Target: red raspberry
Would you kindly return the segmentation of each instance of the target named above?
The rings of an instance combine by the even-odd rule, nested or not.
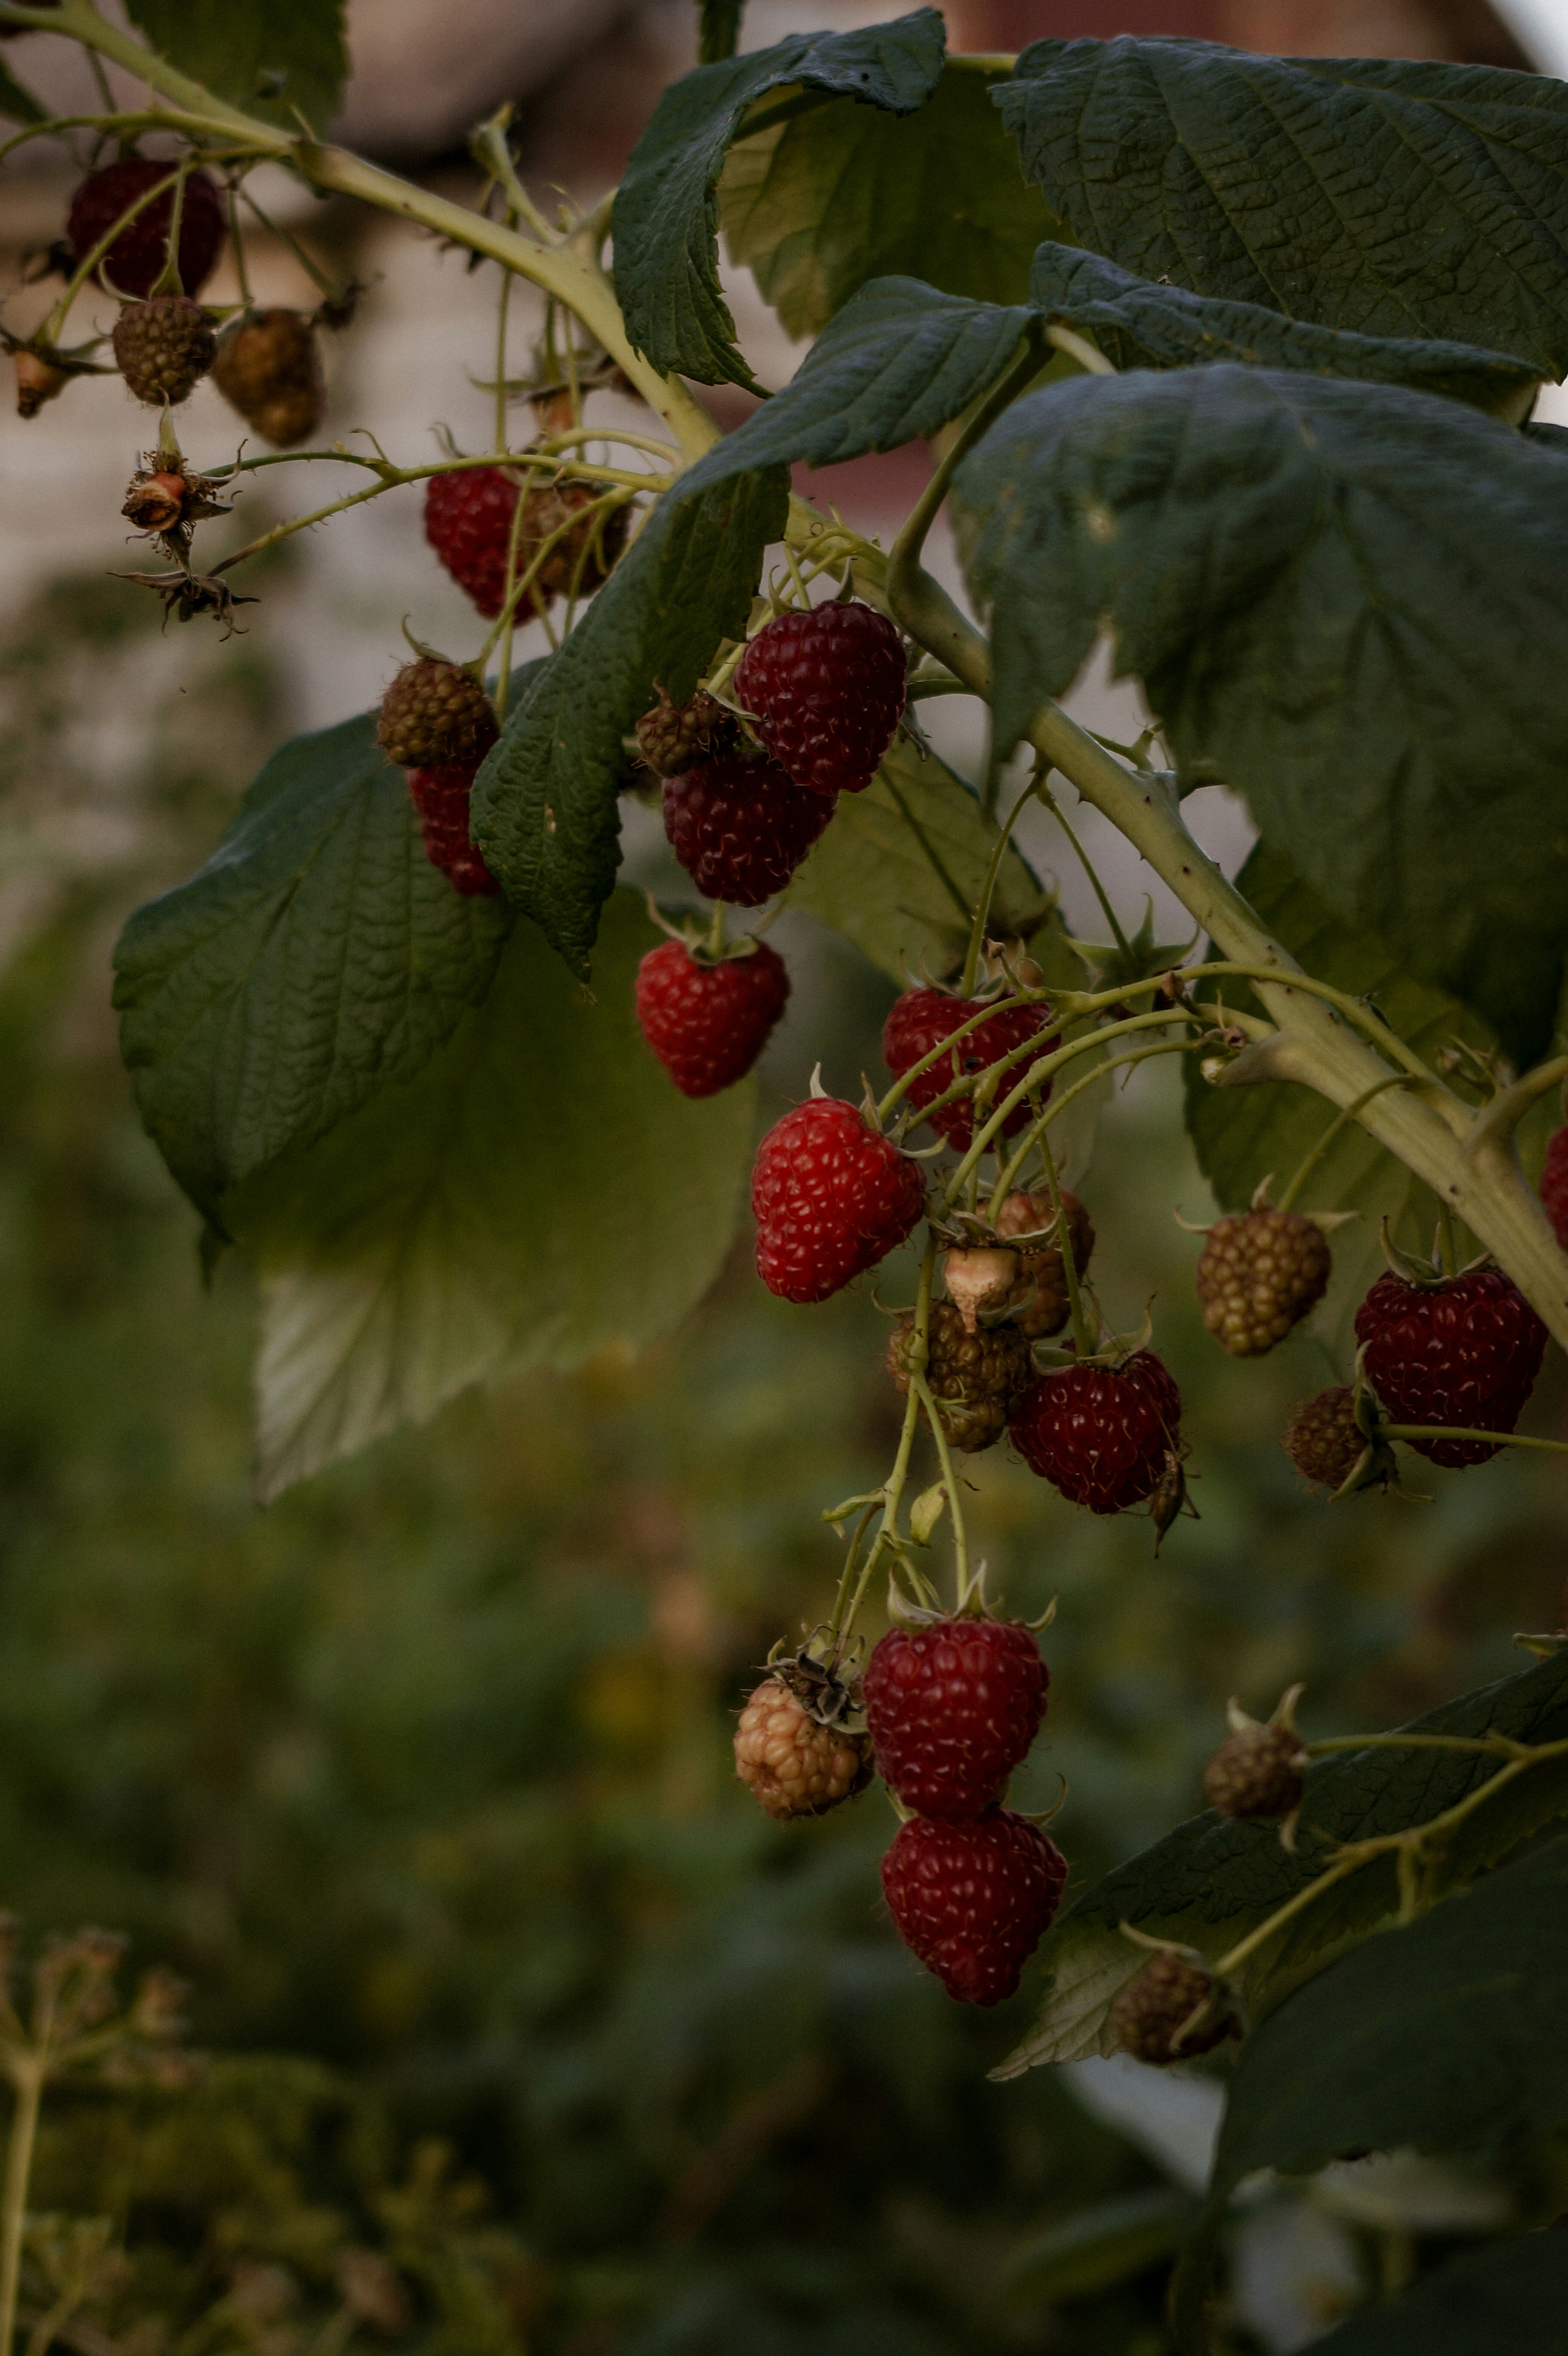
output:
[[[782,890],[825,830],[836,806],[830,798],[799,791],[773,760],[726,755],[666,780],[663,789],[664,827],[678,862],[707,896],[740,907],[758,906]]]
[[[426,486],[424,535],[443,564],[485,618],[496,619],[505,604],[508,553],[519,488],[503,469],[485,466],[432,477]],[[625,539],[626,509],[618,509],[556,539],[535,576],[528,600],[536,613],[547,612],[558,594],[572,589],[585,595],[603,584]],[[546,541],[596,496],[585,484],[536,484],[526,492],[515,562],[517,577],[526,573]]]
[[[501,888],[469,838],[469,809],[472,785],[476,766],[417,769],[408,773],[411,796],[421,819],[425,854],[464,896],[493,895]]]
[[[1557,1130],[1548,1141],[1540,1184],[1540,1196],[1560,1246],[1568,1251],[1568,1125]]]
[[[129,207],[150,187],[169,177],[169,163],[128,156],[88,175],[74,192],[68,217],[67,237],[74,262],[79,265]],[[120,294],[145,298],[165,267],[173,204],[173,187],[146,204],[109,248],[100,265],[101,273]],[[194,297],[210,276],[225,243],[227,228],[224,208],[215,183],[204,171],[189,172],[185,184],[178,243],[178,268],[184,294]]]
[[[902,643],[894,625],[864,604],[851,601],[784,613],[766,624],[749,645],[735,672],[735,693],[742,709],[753,717],[759,735],[795,784],[824,795],[861,790],[870,782],[895,734],[905,705],[906,674]]]
[[[997,1800],[1008,1775],[1026,1758],[1044,1713],[1050,1676],[1032,1632],[1020,1623],[964,1617],[908,1630],[895,1626],[881,1637],[871,1655],[862,1681],[868,1727],[875,1745],[878,1771],[904,1804],[928,1818],[971,1820]]]
[[[1010,1050],[1038,1037],[1042,1055],[1059,1044],[1059,1034],[1044,1037],[1051,1016],[1048,1008],[1011,1008],[990,1017],[910,1085],[906,1100],[918,1108],[926,1107],[961,1077],[979,1074]],[[895,1077],[900,1077],[983,1008],[984,1001],[954,998],[932,988],[907,991],[895,1002],[885,1022],[882,1043],[885,1064]],[[955,1101],[932,1117],[932,1124],[955,1149],[965,1151],[974,1140],[974,1108],[971,1098]],[[1023,1076],[1029,1059],[1024,1058],[1004,1074],[997,1085],[997,1098],[1007,1095]],[[1000,1134],[1016,1136],[1031,1116],[1026,1101],[1010,1113]],[[1051,1089],[1048,1081],[1037,1092],[1040,1104],[1048,1099]]]
[[[758,1229],[756,1264],[763,1283],[778,1296],[804,1304],[825,1301],[907,1238],[924,1211],[923,1184],[919,1166],[866,1124],[854,1106],[838,1098],[811,1098],[784,1116],[763,1138],[755,1159],[751,1201]]]
[[[1053,1919],[1066,1879],[1067,1862],[1045,1833],[1016,1813],[995,1807],[974,1821],[949,1824],[913,1817],[902,1826],[881,1863],[883,1890],[901,1938],[957,2001],[990,2006],[1015,1993],[1025,1964]]]
[[[1355,1336],[1365,1347],[1365,1372],[1392,1422],[1461,1426],[1508,1432],[1513,1430],[1540,1370],[1547,1338],[1546,1328],[1509,1277],[1496,1269],[1481,1269],[1425,1288],[1409,1283],[1390,1270],[1376,1280],[1355,1315]],[[1499,1451],[1483,1442],[1418,1440],[1407,1443],[1437,1464],[1457,1468],[1479,1463]]]
[[[1180,1402],[1177,1386],[1155,1355],[1140,1350],[1117,1368],[1091,1365],[1072,1366],[1042,1376],[1025,1393],[1011,1421],[1009,1435],[1032,1471],[1051,1481],[1067,1499],[1103,1515],[1123,1511],[1149,1496],[1158,1483],[1179,1428]]]
[[[717,1094],[743,1077],[754,1066],[790,995],[790,980],[784,963],[766,943],[758,941],[750,954],[704,965],[692,957],[684,941],[669,939],[645,955],[639,967],[635,991],[637,1016],[645,1040],[683,1094],[695,1098]]]

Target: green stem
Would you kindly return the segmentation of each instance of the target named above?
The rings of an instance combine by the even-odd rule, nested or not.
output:
[[[1363,1107],[1385,1089],[1410,1085],[1409,1075],[1393,1075],[1375,1083],[1349,1105],[1340,1109],[1299,1164],[1275,1207],[1282,1212],[1289,1210],[1296,1199],[1307,1178],[1323,1159],[1345,1127],[1359,1115]]]
[[[1454,1277],[1457,1269],[1457,1253],[1453,1215],[1448,1204],[1440,1197],[1438,1204],[1438,1246],[1442,1272],[1445,1277]]]
[[[1540,1450],[1544,1451],[1568,1453],[1568,1443],[1547,1439],[1475,1428],[1407,1424],[1386,1422],[1379,1425],[1379,1437],[1404,1440],[1445,1439]]]
[[[1014,1188],[1024,1165],[1051,1122],[1083,1092],[1096,1086],[1115,1070],[1131,1067],[1154,1057],[1191,1052],[1191,1042],[1184,1038],[1143,1047],[1120,1056],[1108,1058],[1099,1069],[1089,1072],[1063,1091],[1053,1094],[1036,1121],[1023,1133],[1017,1147],[1003,1170],[991,1196],[987,1217],[993,1225],[1002,1202]]]
[[[912,1376],[911,1392],[917,1396],[931,1430],[952,1515],[955,1565],[956,1613],[961,1616],[968,1610],[972,1590],[966,1536],[958,1481],[952,1461],[951,1450],[935,1404],[923,1373]]]
[[[507,439],[507,355],[509,305],[513,276],[511,271],[503,269],[497,304],[496,354],[493,449],[497,455],[506,449]]]
[[[897,1522],[922,1408],[912,1378],[893,1467],[880,1494],[882,1505],[881,1523],[843,1618],[837,1624],[848,1637],[873,1577],[897,1531]],[[935,1236],[928,1235],[917,1288],[912,1368],[914,1376],[923,1376],[928,1351],[930,1309],[936,1248]]]
[[[1083,1301],[1070,1226],[1064,1210],[1056,1163],[1048,1141],[1042,1132],[1039,1143],[1054,1215],[1056,1248],[1060,1254],[1069,1298],[1072,1326],[1079,1357],[1085,1360],[1093,1355],[1098,1345],[1098,1334],[1091,1331]]]
[[[1001,865],[1017,822],[1029,800],[1035,797],[1040,779],[1032,776],[1003,825],[997,830],[976,904],[958,991],[960,999],[967,999],[974,990],[978,963],[993,897]]]
[[[0,2356],[11,2356],[15,2340],[26,2208],[47,2065],[35,2052],[13,2053],[7,2064],[15,2095],[7,2145],[3,2190],[0,2193]]]
[[[1056,798],[1048,791],[1046,782],[1050,774],[1048,766],[1044,772],[1040,790],[1040,800],[1052,812],[1078,859],[1100,905],[1118,949],[1125,956],[1130,956],[1130,948],[1114,906],[1095,869],[1074,830],[1068,820]]]

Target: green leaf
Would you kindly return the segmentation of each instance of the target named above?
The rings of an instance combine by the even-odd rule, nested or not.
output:
[[[837,100],[741,136],[730,150],[719,187],[721,223],[731,259],[751,266],[760,291],[792,336],[801,338],[819,332],[857,289],[879,274],[909,273],[947,292],[1000,304],[1019,304],[1027,294],[1030,259],[1040,240],[1065,233],[1039,192],[1026,184],[990,99],[1000,75],[968,60],[951,62],[919,115],[902,118]]]
[[[461,897],[426,859],[404,777],[378,749],[373,712],[283,746],[257,776],[217,851],[198,873],[132,916],[115,953],[123,1046],[144,1121],[178,1182],[210,1218],[227,1188],[292,1147],[310,1143],[387,1084],[411,1079],[490,986],[510,917],[500,899]]]
[[[765,546],[784,530],[788,464],[799,459],[820,466],[932,433],[968,405],[1008,364],[1029,326],[1029,313],[950,298],[911,280],[887,280],[864,289],[820,339],[790,386],[689,470],[661,500],[578,626],[515,708],[503,740],[475,780],[475,829],[492,869],[575,970],[585,972],[600,907],[613,882],[620,834],[616,801],[624,766],[623,741],[662,682],[677,702],[687,698],[723,637],[742,635]]]
[[[1556,2226],[1470,2253],[1423,2278],[1389,2306],[1352,2319],[1311,2345],[1318,2356],[1560,2356],[1566,2344],[1562,2319],[1568,2303],[1568,2230]]]
[[[1559,754],[1568,725],[1568,610],[1561,594],[1561,552],[1568,524],[1568,473],[1555,453],[1458,403],[1396,387],[1352,384],[1222,365],[1165,373],[1078,379],[1032,394],[1008,411],[959,472],[958,497],[978,523],[968,576],[976,596],[995,611],[997,738],[1014,741],[1042,695],[1063,691],[1104,625],[1115,634],[1117,669],[1140,675],[1189,776],[1221,776],[1248,796],[1261,828],[1344,921],[1381,933],[1419,975],[1477,1006],[1517,1060],[1533,1059],[1552,1034],[1568,938],[1568,778]]]
[[[613,888],[619,858],[618,790],[624,764],[623,740],[661,681],[677,703],[686,701],[720,639],[744,633],[763,549],[783,531],[789,488],[784,470],[734,471],[710,489],[662,500],[561,649],[545,664],[509,714],[504,734],[475,778],[471,823],[491,870],[573,970],[586,977],[603,905]]]
[[[1457,1039],[1484,1054],[1495,1048],[1495,1034],[1472,1010],[1413,976],[1382,940],[1343,925],[1297,876],[1281,853],[1265,843],[1253,850],[1236,882],[1273,937],[1317,980],[1367,1000],[1425,1062]],[[1334,1122],[1334,1111],[1314,1090],[1287,1082],[1218,1087],[1204,1080],[1194,1058],[1187,1059],[1187,1123],[1201,1168],[1223,1209],[1245,1209],[1261,1180],[1273,1173],[1282,1189]],[[1436,1195],[1354,1121],[1344,1125],[1305,1183],[1299,1208],[1360,1210],[1366,1244],[1376,1252],[1380,1222],[1386,1217],[1396,1243],[1423,1254],[1430,1249],[1438,1211]],[[1262,1013],[1251,989],[1232,981],[1208,986],[1233,1008]]]
[[[997,98],[1006,125],[1018,140],[1024,171],[1071,223],[1077,240],[1151,282],[1166,278],[1196,293],[1260,304],[1292,318],[1376,336],[1450,337],[1521,355],[1555,378],[1568,369],[1568,84],[1533,74],[1412,59],[1280,59],[1201,43],[1123,38],[1111,41],[1046,39],[1026,48]]]
[[[32,94],[0,63],[0,117],[20,123],[28,124],[41,123],[47,119],[45,111]]]
[[[750,108],[772,92],[788,92],[791,108],[838,96],[896,114],[915,113],[930,98],[941,77],[944,47],[943,17],[929,5],[886,25],[843,34],[796,34],[766,49],[697,68],[666,92],[634,153],[616,197],[613,220],[615,286],[632,342],[659,369],[709,382],[752,383],[750,369],[736,347],[733,322],[720,291],[717,271],[718,182],[727,152]]]
[[[1180,367],[1229,360],[1239,364],[1397,383],[1460,400],[1517,422],[1527,411],[1539,385],[1539,369],[1529,362],[1451,341],[1370,336],[1287,319],[1258,304],[1200,296],[1173,284],[1150,283],[1094,254],[1055,243],[1044,243],[1034,257],[1029,297],[1050,320],[1090,331],[1100,348],[1117,369]]]
[[[347,70],[341,0],[127,0],[127,15],[156,51],[217,97],[294,127],[297,110],[317,132],[325,132],[337,108]]]
[[[260,1273],[262,1330],[258,1371],[258,1489],[264,1499],[402,1424],[422,1420],[465,1386],[545,1365],[568,1366],[612,1341],[638,1346],[684,1314],[718,1274],[733,1229],[754,1118],[751,1083],[698,1103],[677,1092],[641,1039],[633,1005],[635,965],[657,938],[633,894],[618,893],[605,916],[597,1004],[587,1001],[529,925],[517,926],[488,997],[411,1084],[384,1090],[318,1144],[257,1174],[225,1201],[226,1219]]]
[[[896,742],[869,787],[860,793],[841,795],[832,823],[786,890],[785,899],[852,941],[870,961],[901,986],[924,970],[934,979],[949,974],[961,963],[969,935],[973,908],[997,837],[972,788],[932,751],[923,756],[902,738]],[[1009,849],[999,879],[992,932],[998,937],[1035,927],[1044,895],[1022,857]]]
[[[1008,2257],[1001,2287],[1010,2298],[1050,2303],[1093,2297],[1126,2280],[1171,2254],[1202,2206],[1188,2194],[1158,2189],[1098,2203],[1027,2242]]]
[[[1568,1841],[1559,1840],[1470,1886],[1410,1925],[1375,1936],[1298,1991],[1249,2037],[1233,2078],[1216,2157],[1213,2191],[1221,2196],[1260,2167],[1304,2174],[1348,2154],[1402,2146],[1473,2152],[1496,2146],[1506,2134],[1551,2135],[1568,2126],[1568,2013],[1562,1999],[1568,1978]]]
[[[1110,2050],[1104,2023],[1115,1995],[1146,1958],[1118,1930],[1124,1920],[1151,1935],[1189,1944],[1214,1961],[1317,1877],[1334,1845],[1422,1824],[1455,1804],[1497,1772],[1497,1762],[1474,1754],[1378,1747],[1333,1755],[1311,1766],[1295,1855],[1284,1850],[1274,1824],[1224,1819],[1211,1809],[1185,1823],[1089,1890],[1053,1927],[1040,1954],[1047,1976],[1043,2008],[1033,2030],[996,2075],[1012,2076],[1037,2063],[1072,2060]],[[1240,1968],[1236,1982],[1255,2021],[1395,1911],[1396,1869],[1386,1858],[1362,1868],[1306,1909]],[[1476,1737],[1494,1730],[1532,1743],[1568,1739],[1568,1654],[1566,1650],[1519,1674],[1458,1698],[1413,1721],[1411,1730]],[[1562,1762],[1531,1769],[1478,1808],[1454,1836],[1436,1870],[1438,1891],[1457,1889],[1568,1811],[1568,1767]]]

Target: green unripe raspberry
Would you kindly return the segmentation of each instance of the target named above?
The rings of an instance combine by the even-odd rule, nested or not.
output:
[[[166,294],[124,307],[112,333],[112,348],[124,381],[138,400],[152,405],[182,403],[211,365],[217,350],[214,331],[198,305],[183,295]]]
[[[932,1305],[928,1331],[928,1361],[923,1373],[949,1445],[971,1454],[990,1446],[1003,1435],[1013,1404],[1034,1376],[1028,1338],[1016,1327],[1004,1324],[966,1333],[959,1309],[950,1301]],[[888,1364],[900,1392],[907,1396],[911,1379],[914,1319],[903,1317],[890,1339]]]
[[[405,768],[475,768],[497,739],[498,728],[490,699],[472,674],[458,665],[423,657],[400,670],[382,700],[377,738],[389,760]]]
[[[1194,2057],[1212,2049],[1235,2030],[1236,2023],[1227,2012],[1195,2025],[1176,2045],[1173,2040],[1183,2026],[1210,1997],[1214,1985],[1208,1973],[1172,1952],[1154,1954],[1144,1968],[1120,1990],[1110,2010],[1109,2027],[1116,2047],[1148,2063],[1162,2065]]]
[[[1263,1208],[1221,1218],[1211,1227],[1198,1264],[1196,1283],[1205,1327],[1230,1355],[1243,1358],[1264,1355],[1285,1335],[1320,1300],[1332,1270],[1328,1239],[1313,1220],[1295,1212]]]
[[[1304,1789],[1303,1772],[1308,1757],[1298,1734],[1286,1726],[1258,1724],[1243,1727],[1230,1735],[1212,1754],[1204,1771],[1203,1790],[1209,1804],[1227,1817],[1272,1819],[1285,1816],[1300,1805]]]

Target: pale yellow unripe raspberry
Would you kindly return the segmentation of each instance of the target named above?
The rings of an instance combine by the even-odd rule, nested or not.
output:
[[[734,1740],[736,1773],[768,1814],[781,1820],[823,1814],[863,1790],[873,1773],[869,1736],[823,1726],[811,1719],[796,1696],[779,1678],[770,1677],[755,1689],[741,1715]]]

